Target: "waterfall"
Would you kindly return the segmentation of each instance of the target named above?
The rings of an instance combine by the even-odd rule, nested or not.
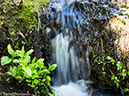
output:
[[[61,32],[60,34],[56,29],[56,32],[54,33],[58,33],[55,37],[55,38],[51,40],[52,48],[52,53],[53,61],[55,64],[56,62],[58,66],[52,78],[53,78],[54,85],[58,85],[67,84],[71,81],[71,82],[75,82],[80,79],[85,79],[86,74],[87,70],[86,66],[87,67],[89,63],[87,63],[82,59],[84,58],[80,58],[77,56],[73,46],[70,46],[70,43],[73,39],[73,30],[70,30],[74,27],[78,28],[79,32],[81,32],[80,21],[81,21],[80,16],[73,12],[73,8],[75,7],[75,0],[69,0],[65,2],[65,0],[61,0],[61,1],[56,0],[57,2],[54,0],[55,4],[53,4],[53,7],[55,7],[57,14],[56,23],[58,23],[60,24]],[[81,14],[83,13],[79,13],[77,14]],[[78,25],[75,25],[76,24]]]
[[[56,63],[58,65],[56,70],[53,72],[52,79],[53,84],[56,91],[56,95],[63,96],[73,96],[71,95],[78,96],[87,96],[88,94],[87,88],[89,88],[85,85],[87,84],[85,80],[81,80],[86,78],[86,76],[88,69],[89,63],[86,63],[84,59],[78,57],[76,52],[74,46],[70,46],[70,42],[71,43],[73,39],[73,35],[74,31],[70,29],[74,27],[77,27],[79,32],[81,32],[80,23],[81,20],[79,16],[77,16],[73,13],[74,3],[75,2],[74,0],[70,0],[66,2],[62,0],[60,1],[56,0],[57,3],[53,4],[56,10],[58,15],[57,16],[56,21],[57,25],[58,23],[60,24],[61,32],[58,31],[58,29],[54,32],[58,34],[54,37],[56,38],[51,39],[52,49],[52,63]],[[72,8],[68,8],[69,5]],[[66,91],[63,91],[64,90]]]
[[[84,63],[86,62],[81,58],[78,58],[75,53],[74,50],[74,48],[72,47],[69,48],[69,44],[73,37],[71,31],[71,35],[63,36],[63,34],[62,33],[58,34],[55,38],[51,40],[52,46],[52,51],[53,62],[58,64],[58,66],[53,75],[53,79],[54,85],[57,85],[66,84],[71,81],[75,81],[74,82],[80,79],[84,79],[85,78],[86,70],[85,72],[87,64],[88,63]]]
[[[88,96],[89,94],[88,86],[87,84],[92,82],[87,81],[89,73],[90,65],[89,53],[93,53],[93,50],[99,50],[99,46],[99,42],[96,42],[97,37],[102,30],[102,28],[106,26],[107,23],[110,18],[111,13],[115,13],[115,9],[113,8],[109,8],[111,7],[107,1],[108,0],[51,0],[51,1],[48,5],[47,12],[41,16],[41,22],[43,27],[43,31],[45,35],[50,40],[52,47],[52,62],[50,63],[55,63],[57,64],[57,68],[52,73],[52,80],[53,86],[56,90],[56,94],[60,96],[73,96],[71,95],[78,96]],[[95,43],[98,47],[93,47],[96,45],[94,45]]]

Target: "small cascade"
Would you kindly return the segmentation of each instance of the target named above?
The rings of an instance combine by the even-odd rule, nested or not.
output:
[[[58,64],[58,66],[53,75],[53,79],[54,85],[58,85],[67,84],[69,83],[67,82],[74,81],[74,82],[80,79],[84,79],[86,74],[86,73],[85,69],[86,70],[87,65],[82,58],[79,59],[76,55],[74,51],[74,48],[72,47],[69,48],[69,43],[71,42],[73,35],[72,37],[72,32],[71,35],[63,36],[63,34],[61,33],[59,34],[55,37],[55,38],[51,40],[52,46],[52,50],[53,54],[52,52],[53,62],[54,62]]]
[[[87,84],[90,82],[85,81],[89,78],[90,60],[90,55],[94,56],[92,54],[94,50],[99,51],[105,52],[104,48],[99,48],[99,42],[95,42],[100,38],[96,37],[102,35],[106,33],[99,33],[102,32],[102,28],[104,28],[109,20],[111,15],[116,12],[116,9],[111,6],[106,0],[55,0],[51,0],[50,4],[48,4],[47,12],[41,16],[41,23],[43,27],[43,34],[45,34],[50,41],[52,46],[52,63],[56,63],[58,65],[56,70],[52,72],[52,81],[53,85],[56,90],[56,94],[60,96],[73,96],[70,94],[74,94],[74,96],[88,96],[88,88]],[[105,38],[109,39],[109,38],[108,34]]]

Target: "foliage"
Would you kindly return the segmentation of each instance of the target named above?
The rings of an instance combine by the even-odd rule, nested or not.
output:
[[[117,69],[117,71],[115,75],[109,67],[108,70],[109,71],[110,71],[112,75],[111,77],[110,75],[111,79],[112,80],[113,80],[116,85],[117,88],[122,86],[119,85],[121,85],[121,81],[124,80],[125,80],[126,76],[129,76],[128,72],[129,74],[129,71],[127,71],[125,66],[124,66],[123,62],[119,61],[116,62],[112,57],[108,56],[107,56],[105,61],[103,61],[97,58],[100,58],[95,56],[95,55],[92,57],[95,57],[95,63],[96,61],[99,65],[102,64],[102,70],[103,72],[102,73],[104,77],[106,75],[105,66],[107,69],[107,65],[108,67],[111,63],[114,67],[115,65]],[[120,89],[122,90],[122,94],[124,92],[124,93],[128,91],[129,91],[129,89],[128,88],[124,88],[124,90],[121,88]]]
[[[11,56],[11,58],[10,58],[7,56],[3,56],[1,60],[1,64],[2,66],[8,64],[12,62],[13,64],[13,66],[9,66],[10,68],[10,69],[7,73],[10,77],[6,80],[8,80],[13,77],[14,78],[18,80],[19,82],[19,83],[23,81],[27,82],[27,85],[31,87],[35,90],[35,95],[42,93],[43,93],[47,96],[47,95],[52,96],[54,95],[54,89],[52,94],[50,91],[49,89],[48,91],[48,86],[50,85],[51,77],[49,75],[50,71],[54,70],[57,66],[56,64],[50,65],[49,63],[49,68],[45,67],[43,62],[44,60],[45,59],[41,58],[37,60],[36,61],[36,57],[33,58],[31,62],[31,57],[29,55],[35,50],[31,49],[27,52],[25,54],[24,45],[21,50],[17,50],[15,51],[13,50],[11,45],[9,44],[7,47],[8,51]]]
[[[0,28],[2,25],[6,25],[6,27],[8,30],[9,31],[4,33],[6,33],[5,35],[9,37],[13,43],[17,47],[19,48],[20,44],[18,43],[24,40],[25,42],[26,37],[30,35],[30,34],[35,31],[34,30],[38,31],[38,23],[39,19],[37,19],[38,16],[37,15],[40,9],[44,7],[44,4],[49,3],[49,0],[1,0],[0,3],[1,3],[0,8],[1,6],[0,11],[1,14],[0,15],[0,17],[3,17],[1,18],[0,19]],[[18,38],[21,37],[22,37],[22,40]],[[26,42],[27,45],[30,42]],[[19,1],[18,3],[16,2]],[[7,34],[8,33],[10,34]]]

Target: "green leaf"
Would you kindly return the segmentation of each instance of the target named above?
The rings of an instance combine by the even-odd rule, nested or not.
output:
[[[23,78],[22,76],[16,76],[16,79],[19,80]]]
[[[40,76],[36,75],[34,75],[33,74],[32,79],[38,78]]]
[[[125,92],[129,91],[128,87],[127,89],[126,87],[123,92],[125,93]]]
[[[126,69],[122,69],[122,73],[125,73],[126,71]]]
[[[122,77],[124,77],[122,79],[124,80],[126,76],[126,73],[122,73]]]
[[[43,61],[45,60],[42,58],[41,58],[37,60],[37,63],[40,65],[44,65]]]
[[[109,56],[106,57],[108,58],[106,59],[111,60],[111,57]]]
[[[46,80],[47,79],[43,79],[42,82],[45,82]]]
[[[35,79],[34,78],[34,83],[37,85],[39,82],[39,80]]]
[[[104,67],[102,67],[103,72],[104,71]]]
[[[30,68],[28,67],[23,67],[23,70],[29,75],[27,76],[32,76],[32,72]]]
[[[55,69],[57,66],[57,64],[51,64],[53,65],[49,66],[49,70],[51,71]]]
[[[16,52],[14,52],[13,55],[13,57],[16,57],[21,56]]]
[[[123,63],[120,61],[118,61],[116,65],[117,65],[117,70],[121,70],[122,69]]]
[[[25,64],[28,64],[29,63],[31,59],[30,56],[26,56],[25,59]]]
[[[32,61],[32,64],[35,63],[36,59],[36,57],[34,57]]]
[[[14,54],[14,50],[13,50],[11,45],[9,43],[7,47],[9,54],[13,55]]]
[[[18,56],[22,56],[22,52],[19,50],[17,50],[14,52],[18,54]]]
[[[14,59],[13,62],[16,63],[21,63],[21,60],[17,59]]]
[[[12,77],[10,77],[6,80],[9,81],[9,79]]]
[[[24,46],[22,46],[22,52],[21,50],[22,53],[22,57],[25,53]]]
[[[129,76],[129,71],[127,73]]]
[[[27,80],[26,78],[26,82],[31,82],[31,80]]]
[[[31,49],[27,52],[26,52],[25,56],[27,56],[31,54],[31,52],[32,54],[34,50],[32,49]]]
[[[46,79],[49,81],[51,81],[51,77],[50,76],[46,76]]]
[[[13,60],[7,56],[3,56],[1,59],[1,65],[3,66],[11,62]]]

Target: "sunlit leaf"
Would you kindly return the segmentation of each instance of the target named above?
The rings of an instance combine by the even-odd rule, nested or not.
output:
[[[23,67],[23,69],[27,74],[28,76],[32,76],[32,72],[30,68],[28,67]]]
[[[32,61],[32,64],[35,63],[36,59],[36,57],[34,57]]]
[[[117,65],[117,70],[121,70],[122,69],[123,63],[120,61],[118,61],[116,65]]]
[[[17,59],[14,59],[13,62],[16,63],[21,63],[21,60]]]
[[[46,76],[46,79],[49,81],[51,81],[51,77],[50,76]]]
[[[14,50],[13,50],[11,45],[9,43],[7,47],[9,53],[12,55],[13,53],[14,55]]]
[[[55,69],[57,66],[57,64],[51,64],[53,65],[49,66],[49,70],[51,71]]]
[[[29,63],[31,59],[30,56],[26,56],[25,59],[25,64],[28,64]]]
[[[39,82],[39,80],[35,79],[34,78],[34,83],[37,85]]]
[[[22,46],[22,52],[21,50],[23,56],[25,53],[24,46]]]
[[[126,87],[123,92],[125,93],[125,92],[129,91],[128,87],[127,89]]]
[[[11,62],[13,60],[7,56],[5,56],[1,58],[1,65],[3,66]]]
[[[32,54],[34,50],[32,49],[30,49],[30,50],[26,52],[25,56],[27,56],[31,54],[31,52]]]

